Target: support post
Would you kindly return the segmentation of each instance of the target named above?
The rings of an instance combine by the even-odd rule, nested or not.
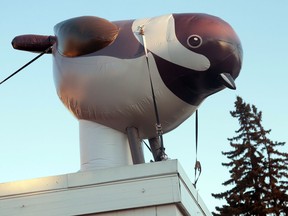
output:
[[[97,123],[85,120],[79,120],[80,142],[81,167],[80,171],[88,171],[98,169],[131,165],[132,164],[132,160],[127,137],[124,133],[117,131],[113,129]]]
[[[157,137],[153,137],[155,138],[151,138],[149,139],[149,143],[153,156],[155,161],[160,161],[159,158],[160,153],[161,155],[161,146],[159,140],[159,138]]]
[[[132,157],[133,163],[134,164],[138,164],[145,163],[144,155],[142,145],[142,143],[139,137],[137,128],[133,127],[130,127],[126,129],[129,143]]]

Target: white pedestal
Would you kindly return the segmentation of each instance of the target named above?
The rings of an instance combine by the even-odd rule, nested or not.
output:
[[[151,216],[155,215],[160,216],[198,216],[211,215],[184,172],[177,160],[169,160],[169,161],[109,168],[49,177],[0,184],[0,212],[1,216],[32,216],[36,215],[47,216],[83,215],[98,216]]]
[[[98,169],[131,165],[133,164],[128,141],[127,135],[118,131],[100,124],[93,122],[85,120],[79,120],[80,151],[80,155],[81,165],[80,171],[86,171]]]

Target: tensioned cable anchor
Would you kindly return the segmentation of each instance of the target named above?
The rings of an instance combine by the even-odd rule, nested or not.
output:
[[[52,46],[48,48],[34,58],[20,68],[6,78],[0,82],[0,86],[2,84],[18,73],[26,67],[35,61],[43,55],[50,52],[52,48]]]
[[[198,152],[198,110],[197,108],[195,115],[196,115],[195,118],[195,128],[196,150],[196,159],[194,168],[195,172],[195,179],[194,184],[193,184],[195,188],[201,174],[202,170],[200,160],[199,162],[197,158]],[[198,176],[197,174],[198,172]]]
[[[156,161],[168,160],[168,157],[165,152],[163,137],[163,133],[162,126],[160,122],[160,119],[157,104],[154,89],[151,73],[151,71],[149,61],[148,53],[145,36],[144,31],[144,25],[138,27],[139,31],[139,33],[142,37],[143,45],[145,53],[147,66],[149,74],[149,78],[150,82],[151,90],[153,101],[154,108],[156,120],[156,124],[155,125],[156,129],[156,133],[158,136],[160,140],[160,151],[156,158]]]

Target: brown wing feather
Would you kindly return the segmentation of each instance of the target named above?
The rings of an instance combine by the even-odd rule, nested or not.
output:
[[[54,27],[55,34],[57,38],[57,48],[60,53],[65,56],[74,57],[92,53],[101,49],[107,46],[114,41],[118,34],[119,30],[117,26],[109,21],[98,17],[88,16],[79,17],[70,19],[62,22],[58,24]]]

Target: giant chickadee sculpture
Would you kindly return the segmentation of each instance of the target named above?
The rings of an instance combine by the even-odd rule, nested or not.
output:
[[[16,37],[13,42],[14,48],[39,52],[52,46],[54,79],[58,95],[63,103],[73,114],[78,119],[97,123],[127,134],[127,128],[136,127],[139,139],[156,139],[154,105],[156,102],[161,122],[163,134],[175,128],[192,115],[205,98],[227,87],[232,89],[236,89],[234,81],[239,74],[242,62],[242,49],[240,41],[236,34],[229,24],[217,17],[205,14],[170,14],[152,18],[111,22],[101,18],[90,16],[86,16],[69,19],[58,24],[54,28],[55,36],[42,36],[26,35]],[[155,99],[151,93],[151,83],[152,81]]]

